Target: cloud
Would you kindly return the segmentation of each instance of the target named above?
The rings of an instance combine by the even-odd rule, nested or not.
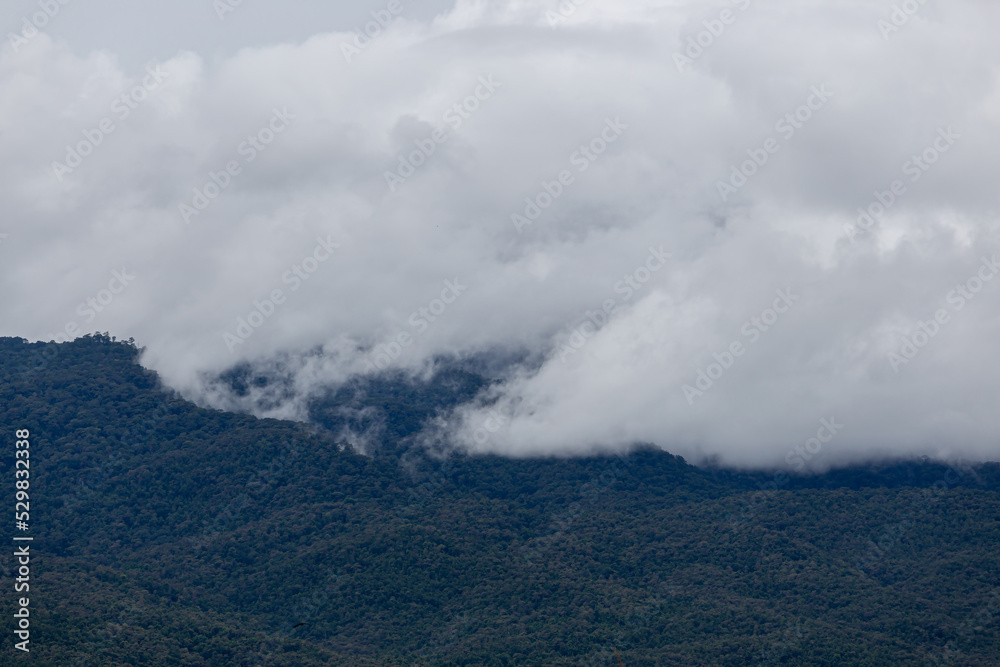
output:
[[[210,62],[189,50],[145,68],[124,68],[110,50],[82,54],[42,33],[16,52],[8,45],[0,54],[0,202],[4,207],[2,333],[46,340],[67,331],[109,331],[147,346],[144,362],[202,404],[240,406],[205,380],[238,363],[281,364],[295,391],[267,402],[261,413],[301,418],[303,399],[318,388],[387,366],[422,372],[436,355],[522,349],[541,362],[516,370],[497,393],[452,414],[443,432],[457,447],[522,456],[620,450],[647,441],[693,460],[752,466],[784,465],[788,451],[816,434],[818,420],[833,417],[845,426],[809,463],[816,468],[886,456],[923,454],[997,459],[994,360],[1000,281],[986,281],[958,307],[957,286],[970,291],[984,262],[1000,250],[996,217],[1000,106],[999,48],[988,32],[999,10],[989,3],[967,0],[923,6],[886,36],[878,21],[892,21],[892,3],[689,3],[582,3],[563,20],[550,20],[559,3],[466,2],[432,18],[402,13],[348,58],[354,32],[321,32],[306,40],[248,48]],[[136,276],[121,292],[109,287],[116,270]],[[925,332],[942,309],[948,316],[932,337]]]

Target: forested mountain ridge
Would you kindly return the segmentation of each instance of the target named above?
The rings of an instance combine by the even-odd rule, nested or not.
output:
[[[133,345],[92,336],[59,345],[0,338],[0,430],[6,435],[5,479],[13,480],[15,428],[32,431],[32,513],[36,574],[32,584],[32,655],[1,649],[0,664],[95,665],[614,665],[616,648],[624,665],[929,664],[996,665],[1000,660],[1000,574],[995,553],[1000,541],[1000,471],[995,463],[973,467],[912,462],[845,470],[769,485],[772,475],[700,470],[665,452],[646,448],[629,456],[570,460],[511,460],[494,457],[426,458],[409,444],[425,419],[480,390],[489,381],[466,369],[446,370],[425,385],[395,377],[358,381],[315,403],[312,426],[203,409],[163,391],[155,375],[139,367]],[[335,437],[352,415],[364,415],[380,439],[367,455],[358,455]],[[7,557],[4,590],[11,591],[12,558]],[[233,375],[234,385],[254,379]]]

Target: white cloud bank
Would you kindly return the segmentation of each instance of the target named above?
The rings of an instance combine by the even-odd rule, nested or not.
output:
[[[992,280],[1000,243],[997,220],[1000,166],[1000,45],[994,37],[1000,6],[976,0],[917,4],[912,16],[895,15],[890,2],[599,3],[591,0],[556,22],[557,3],[462,2],[430,22],[400,16],[356,53],[350,33],[319,34],[303,43],[249,49],[210,63],[190,52],[127,74],[110,52],[79,54],[41,34],[0,54],[0,183],[3,334],[50,340],[59,331],[107,331],[148,346],[145,362],[191,398],[212,402],[199,378],[237,364],[322,348],[327,354],[299,361],[299,392],[370,370],[374,361],[415,370],[435,354],[526,348],[547,359],[539,369],[518,373],[494,398],[510,418],[491,422],[489,408],[467,406],[451,419],[447,436],[475,451],[525,455],[586,453],[651,442],[691,460],[753,466],[783,465],[827,418],[844,425],[809,462],[816,468],[886,456],[922,454],[1000,459],[996,340],[1000,334],[1000,280]]]

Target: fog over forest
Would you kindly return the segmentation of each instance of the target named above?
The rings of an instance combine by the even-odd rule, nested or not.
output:
[[[309,397],[356,377],[394,369],[425,378],[442,359],[506,358],[499,385],[427,427],[428,442],[519,457],[621,451],[649,442],[696,463],[817,470],[900,455],[996,462],[1000,453],[996,342],[1000,336],[998,172],[1000,157],[1000,5],[982,0],[823,3],[735,2],[378,2],[340,9],[315,1],[286,6],[189,1],[158,9],[149,1],[123,10],[111,1],[64,4],[39,27],[34,2],[14,2],[2,12],[10,31],[0,52],[0,261],[4,264],[0,335],[59,341],[100,330],[147,348],[141,362],[198,404],[304,420]],[[213,378],[242,363],[290,382],[287,395],[229,396]]]

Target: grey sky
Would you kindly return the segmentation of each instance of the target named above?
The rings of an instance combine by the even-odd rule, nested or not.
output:
[[[370,12],[385,9],[386,0],[359,0],[355,2],[324,2],[320,0],[292,0],[286,3],[269,0],[243,0],[230,11],[219,10],[213,0],[69,0],[43,29],[54,38],[65,40],[80,55],[95,50],[107,50],[118,56],[127,72],[139,69],[151,60],[165,60],[184,50],[194,51],[209,59],[229,56],[240,49],[303,41],[318,33],[353,30],[371,19]],[[4,34],[21,26],[24,16],[29,18],[40,10],[39,0],[9,0],[0,7],[0,23]],[[449,9],[453,3],[445,0],[406,0],[403,16],[413,20],[427,20]]]
[[[893,2],[586,2],[560,16],[558,2],[457,2],[454,7],[408,4],[370,41],[355,42],[352,30],[389,2],[341,11],[249,0],[220,23],[207,0],[119,14],[118,4],[72,1],[35,39],[0,50],[0,221],[1,333],[47,340],[60,331],[109,331],[148,346],[145,362],[191,399],[233,407],[232,397],[215,394],[203,378],[244,360],[266,365],[282,355],[294,375],[297,395],[266,414],[301,417],[303,398],[316,388],[383,365],[419,371],[437,354],[527,348],[545,363],[519,373],[494,397],[510,419],[467,405],[432,435],[465,448],[519,455],[583,453],[649,441],[689,458],[743,465],[795,465],[824,418],[844,425],[807,462],[815,468],[895,454],[998,459],[997,339],[1000,334],[1000,284],[989,271],[1000,244],[1000,45],[994,36],[1000,7],[987,1],[914,4],[912,14],[893,15]],[[15,21],[33,5],[4,9]]]

